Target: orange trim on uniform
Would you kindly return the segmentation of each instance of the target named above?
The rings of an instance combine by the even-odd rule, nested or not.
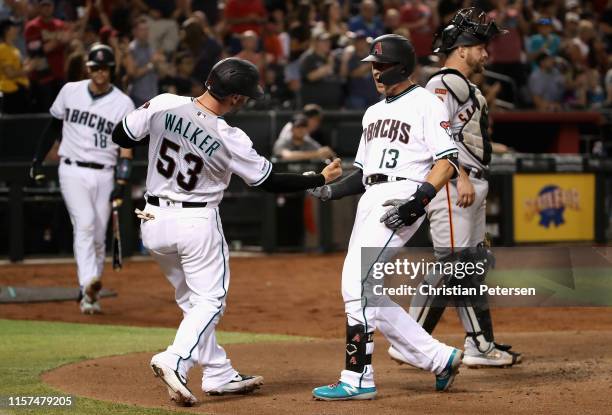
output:
[[[449,186],[446,182],[445,187],[447,197],[448,215],[449,219],[450,235],[450,245],[452,252],[453,254],[454,252],[454,235],[452,219],[452,211],[451,204]]]

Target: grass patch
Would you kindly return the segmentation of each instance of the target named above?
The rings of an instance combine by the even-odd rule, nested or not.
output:
[[[175,329],[67,323],[12,320],[0,320],[0,396],[55,396],[64,394],[42,383],[40,379],[40,373],[62,365],[83,360],[113,355],[162,350],[173,341]],[[0,409],[0,413],[31,414],[77,414],[81,415],[116,414],[145,414],[149,415],[166,414],[176,414],[168,411],[148,409],[126,405],[108,403],[85,398],[77,398],[75,406],[66,409],[54,408],[42,408],[9,410],[5,407]],[[218,341],[222,344],[266,342],[296,341],[304,338],[292,336],[222,332],[217,332]]]

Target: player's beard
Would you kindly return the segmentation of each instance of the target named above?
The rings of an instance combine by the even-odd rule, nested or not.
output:
[[[484,66],[486,62],[485,60],[479,59],[474,58],[471,53],[468,53],[466,58],[466,62],[472,71],[472,73],[480,73],[484,72]]]

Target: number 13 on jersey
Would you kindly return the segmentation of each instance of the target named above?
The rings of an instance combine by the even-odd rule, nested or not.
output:
[[[399,150],[395,149],[383,149],[382,156],[378,167],[381,168],[385,167],[391,169],[397,167],[397,160],[399,156]]]

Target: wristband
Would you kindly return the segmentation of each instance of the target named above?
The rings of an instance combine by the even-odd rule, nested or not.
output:
[[[129,181],[130,177],[131,177],[132,163],[131,159],[120,157],[115,169],[115,179],[120,180]]]

